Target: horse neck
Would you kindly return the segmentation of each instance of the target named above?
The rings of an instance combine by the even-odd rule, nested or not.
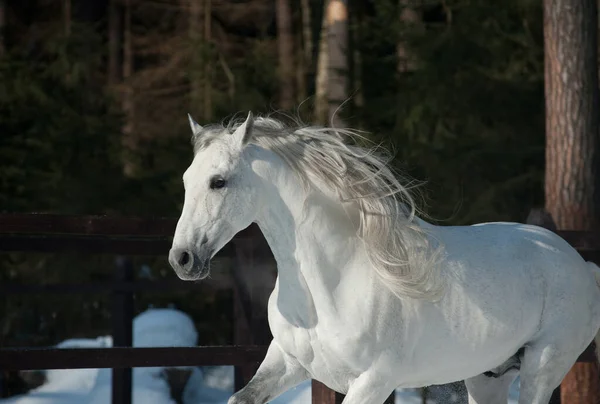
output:
[[[356,236],[357,212],[345,211],[340,203],[330,196],[316,189],[306,190],[295,173],[286,166],[281,166],[276,169],[271,167],[270,173],[262,176],[268,177],[269,189],[265,198],[266,204],[256,221],[270,246],[278,265],[280,297],[284,293],[287,299],[293,299],[295,304],[308,304],[304,310],[298,307],[297,312],[305,312],[316,304],[321,308],[328,305],[335,305],[333,293],[345,293],[344,288],[336,288],[341,281],[361,282],[363,288],[373,275],[368,269],[363,244]]]

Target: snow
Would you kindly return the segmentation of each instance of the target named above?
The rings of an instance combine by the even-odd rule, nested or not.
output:
[[[0,404],[111,404],[111,369],[76,369],[74,370],[45,370],[46,381],[43,385],[23,395],[0,400]],[[133,325],[133,346],[138,347],[175,347],[196,346],[198,339],[198,335],[191,318],[183,312],[172,309],[150,309],[135,317]],[[183,404],[226,404],[234,389],[234,374],[232,366],[217,366],[215,367],[190,368],[191,374],[183,392]],[[133,404],[176,404],[171,397],[169,386],[163,372],[164,368],[133,368]],[[286,392],[270,403],[274,404],[311,404],[311,382],[306,381]],[[430,388],[428,404],[436,404],[465,403],[464,394],[449,386],[435,386]],[[62,342],[56,346],[64,349],[90,347],[112,347],[112,337],[102,336],[94,339],[70,339]],[[412,389],[396,389],[395,396],[395,404],[422,404],[420,392]],[[516,404],[518,397],[518,378],[511,387],[509,404]]]
[[[137,347],[178,347],[195,346],[197,343],[198,335],[193,322],[191,318],[183,312],[173,309],[150,309],[135,317],[133,323],[133,344]]]

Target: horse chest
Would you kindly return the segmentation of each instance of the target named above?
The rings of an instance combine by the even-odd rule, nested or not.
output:
[[[295,358],[308,371],[312,378],[319,380],[335,390],[345,393],[353,381],[372,364],[372,358],[374,354],[367,333],[345,326],[327,321],[312,319],[304,313],[291,313],[284,310],[280,311],[272,297],[269,304],[269,321],[273,336],[283,351]]]

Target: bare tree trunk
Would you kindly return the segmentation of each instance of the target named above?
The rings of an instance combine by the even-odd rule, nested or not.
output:
[[[65,37],[69,37],[71,32],[72,19],[72,15],[71,0],[62,0],[63,25],[63,30]],[[72,76],[71,73],[71,68],[70,64],[67,64],[67,69],[64,74],[65,83],[70,84]],[[70,55],[67,54],[67,62],[70,62]]]
[[[361,110],[364,105],[364,99],[362,85],[362,57],[359,44],[363,29],[363,22],[362,15],[364,15],[364,5],[358,0],[349,0],[348,9],[349,34],[348,49],[349,60],[348,77],[348,81],[350,86],[349,91],[352,96],[352,102],[349,102],[350,112],[354,119],[355,124],[361,125],[362,120],[362,115]]]
[[[279,105],[282,109],[287,110],[292,109],[294,102],[294,38],[292,32],[292,18],[291,13],[290,0],[276,0],[277,38],[279,69]]]
[[[119,0],[109,0],[108,25],[108,82],[109,86],[114,86],[120,81],[122,68],[122,55],[121,51],[122,35],[122,8]]]
[[[204,65],[203,84],[203,118],[208,121],[212,118],[212,97],[211,74],[212,64],[207,60],[202,64]],[[212,37],[211,27],[212,15],[212,0],[204,0],[204,45],[208,47],[211,43]]]
[[[71,0],[62,0],[63,22],[64,35],[70,35],[71,29],[72,9],[71,5]]]
[[[348,82],[348,17],[347,0],[328,0],[325,10],[322,24],[319,48],[316,87],[316,103],[315,107],[316,117],[319,122],[340,127],[345,125],[339,115],[342,104],[347,100]]]
[[[133,89],[130,81],[133,71],[133,45],[131,25],[132,17],[132,9],[131,0],[124,0],[124,21],[123,44],[123,72],[122,74],[124,82],[123,103],[123,110],[125,114],[125,124],[122,131],[122,143],[124,151],[123,162],[124,174],[130,177],[135,174],[135,165],[129,155],[137,149],[137,142],[134,136],[134,108]]]
[[[597,44],[596,30],[597,22],[595,0],[545,0],[544,7],[546,108],[547,112],[546,128],[547,134],[546,161],[546,206],[560,230],[586,230],[598,225],[598,217],[596,181],[598,157],[598,77],[596,68]]]
[[[301,0],[301,19],[302,33],[300,41],[301,45],[298,52],[300,63],[298,64],[297,75],[297,99],[300,103],[305,100],[307,92],[307,85],[309,76],[309,72],[313,72],[313,59],[312,55],[313,51],[313,44],[311,22],[311,12],[309,0]]]
[[[402,29],[401,38],[397,44],[396,49],[398,62],[397,69],[399,73],[404,73],[416,70],[416,61],[414,55],[411,54],[405,39],[408,33],[413,32],[417,27],[422,28],[422,22],[420,14],[411,5],[411,0],[400,0],[400,18]]]
[[[306,59],[304,46],[302,38],[298,36],[295,36],[295,41],[296,45],[294,54],[297,60],[294,76],[295,76],[295,100],[300,103],[306,99],[307,89],[307,78],[309,67],[310,69],[309,63]]]
[[[124,0],[125,11],[124,14],[123,41],[123,67],[122,75],[125,80],[129,79],[132,75],[133,71],[133,42],[131,26],[132,17],[132,9],[131,0]]]
[[[6,0],[0,0],[0,58],[3,57],[6,52],[5,32],[6,30],[6,12],[7,14],[6,5]]]
[[[310,64],[312,61],[313,46],[311,21],[311,10],[309,0],[301,0],[302,24],[302,33],[304,48],[303,47],[305,61]]]
[[[328,63],[328,121],[335,126],[344,126],[343,120],[339,116],[342,104],[348,99],[348,62],[349,58],[348,51],[348,15],[347,0],[329,0],[326,12],[327,19]]]
[[[192,71],[190,76],[191,86],[191,110],[195,113],[200,106],[200,101],[202,90],[202,75],[199,70],[201,66],[199,52],[201,33],[199,25],[200,23],[201,5],[200,0],[189,0],[189,19],[188,26],[192,52],[191,59],[192,63],[191,64]],[[204,119],[204,115],[200,118]]]
[[[320,34],[317,66],[315,100],[315,117],[317,121],[322,124],[326,124],[328,120],[328,81],[329,71],[328,67],[329,63],[328,34],[327,13],[325,11],[323,18]]]
[[[546,209],[560,230],[589,230],[599,225],[598,194],[598,148],[599,144],[597,46],[597,9],[596,0],[544,0],[545,76],[546,108],[546,174],[545,183]],[[600,402],[600,375],[596,363],[576,363],[561,385],[561,403],[566,404],[588,404]]]

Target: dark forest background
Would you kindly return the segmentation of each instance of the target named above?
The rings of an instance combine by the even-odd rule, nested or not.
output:
[[[485,221],[524,221],[531,208],[544,205],[544,47],[542,1],[530,0],[352,0],[346,1],[300,0],[0,0],[0,211],[178,217],[183,201],[182,174],[192,158],[187,112],[203,125],[252,110],[256,115],[278,111],[299,114],[305,121],[327,123],[342,102],[336,121],[369,132],[371,137],[396,151],[395,165],[425,183],[424,211],[441,224],[469,224]],[[76,336],[94,337],[110,332],[108,298],[101,295],[81,297],[60,296],[14,297],[0,299],[0,346],[48,345]],[[53,283],[111,279],[115,260],[109,256],[5,254],[0,255],[0,282]],[[202,344],[228,343],[231,331],[231,306],[229,293],[216,291],[199,296],[191,292],[137,296],[136,310],[173,305],[194,316]],[[156,279],[175,278],[165,259],[135,261],[137,276]]]

